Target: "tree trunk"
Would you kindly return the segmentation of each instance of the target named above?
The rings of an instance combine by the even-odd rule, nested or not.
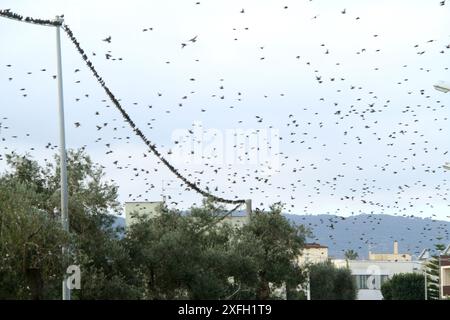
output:
[[[256,299],[261,300],[268,300],[270,297],[270,289],[268,281],[266,279],[265,275],[266,275],[264,271],[260,271],[259,274],[259,283],[257,289],[256,295]]]
[[[26,270],[26,275],[27,281],[30,287],[31,292],[31,296],[33,300],[42,300],[43,298],[43,286],[44,288],[41,269],[37,268],[29,268],[27,269]]]

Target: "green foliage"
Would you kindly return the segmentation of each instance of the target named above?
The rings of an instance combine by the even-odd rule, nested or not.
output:
[[[249,223],[239,230],[238,237],[235,238],[235,246],[240,256],[245,257],[253,262],[245,277],[240,279],[241,282],[249,291],[254,292],[257,299],[266,299],[271,298],[272,293],[269,284],[270,283],[276,287],[280,287],[284,285],[288,287],[296,287],[305,281],[305,277],[304,273],[297,264],[296,260],[304,246],[306,236],[310,235],[310,231],[302,225],[298,226],[290,224],[285,217],[281,215],[282,207],[280,204],[274,204],[268,212],[256,210],[250,218]]]
[[[427,275],[427,299],[432,300],[438,300],[440,296],[440,276],[439,259],[439,255],[433,255],[427,263],[426,267]],[[436,244],[434,249],[438,252],[442,251],[446,248],[444,244]]]
[[[385,281],[381,286],[381,291],[383,298],[383,300],[393,300],[392,291],[392,282],[388,280],[389,281]]]
[[[314,264],[309,267],[310,273],[310,280],[311,300],[355,300],[357,295],[356,284],[349,269],[345,268],[338,268],[330,262],[324,262],[322,263]]]
[[[424,287],[424,276],[420,274],[414,273],[403,273],[401,274],[397,274],[383,284],[381,289],[383,296],[384,300],[425,300]]]
[[[45,204],[48,197],[45,188],[43,176],[37,164],[27,159],[16,156],[8,156],[8,162],[15,170],[0,177],[0,299],[19,299],[52,297],[52,290],[61,280],[60,274],[62,270],[61,257],[62,244],[67,243],[68,238],[61,228],[59,220],[52,211],[46,210]]]
[[[65,267],[62,262],[62,245],[71,246],[71,263],[79,264],[82,271],[94,270],[100,274],[106,274],[113,279],[120,278],[119,274],[126,271],[126,253],[119,256],[111,256],[116,253],[110,249],[119,245],[115,230],[112,229],[113,218],[109,213],[118,210],[117,195],[117,187],[112,184],[103,182],[103,172],[100,166],[94,165],[83,151],[69,151],[68,157],[69,210],[71,234],[66,233],[61,229],[60,216],[54,209],[60,207],[59,170],[57,165],[47,162],[42,167],[28,156],[20,156],[14,153],[7,155],[7,163],[12,169],[0,176],[0,299],[60,299],[62,277]],[[102,296],[110,281],[109,279],[96,289],[98,296]],[[95,296],[83,290],[74,293],[74,298],[83,296],[88,298]],[[115,266],[116,258],[118,263],[122,261],[122,270]],[[87,280],[91,274],[83,273],[81,278]]]
[[[121,210],[117,199],[117,186],[105,180],[102,168],[92,162],[82,150],[68,152],[68,169],[70,234],[61,229],[60,214],[54,210],[60,206],[60,180],[57,156],[53,163],[47,162],[42,166],[28,156],[8,155],[7,160],[11,170],[0,176],[0,299],[60,299],[62,278],[67,264],[63,263],[62,246],[70,248],[69,263],[81,266],[81,290],[72,291],[72,299],[273,299],[279,297],[275,289],[286,286],[290,299],[305,298],[294,289],[305,281],[304,270],[300,269],[296,262],[309,231],[302,226],[291,225],[281,214],[282,206],[276,203],[268,212],[258,211],[250,216],[248,224],[239,229],[221,221],[226,214],[225,209],[206,200],[200,208],[192,208],[186,216],[162,206],[159,213],[155,218],[138,216],[138,222],[129,227],[122,238],[113,226],[114,217],[110,214]]]
[[[334,281],[334,295],[337,300],[355,300],[357,296],[357,291],[355,281],[352,275],[350,270],[346,268],[339,268],[335,270]]]
[[[225,223],[216,223],[225,213],[224,209],[206,200],[202,208],[192,208],[189,215],[182,215],[175,211],[162,207],[158,216],[152,218],[138,217],[139,222],[131,226],[127,233],[126,241],[131,257],[137,263],[135,272],[144,275],[147,299],[224,299],[229,298],[238,299],[267,298],[272,297],[269,282],[279,287],[288,282],[296,285],[303,281],[302,274],[294,262],[304,244],[304,229],[290,225],[280,213],[280,209],[275,207],[269,212],[258,212],[251,216],[248,224],[240,229],[236,229]],[[266,296],[262,296],[261,288],[265,289]]]

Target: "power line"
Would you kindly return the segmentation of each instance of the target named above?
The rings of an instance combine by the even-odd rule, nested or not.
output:
[[[25,17],[16,13],[12,12],[8,9],[4,10],[0,10],[0,16],[14,20],[24,22],[40,25],[47,26],[60,26],[63,24],[59,21],[55,20],[50,20],[38,19],[30,17]]]
[[[121,114],[125,121],[156,156],[173,174],[190,188],[205,197],[207,197],[217,202],[233,204],[242,204],[246,201],[242,199],[233,200],[220,197],[212,194],[202,189],[194,183],[190,181],[185,177],[170,163],[163,156],[157,149],[155,144],[151,142],[137,126],[106,84],[102,77],[101,77],[81,46],[79,42],[75,37],[72,31],[67,24],[58,21],[37,19],[28,17],[24,17],[8,10],[0,10],[0,16],[23,22],[27,22],[47,26],[61,26],[78,51],[84,61],[100,85],[104,90],[111,101]]]

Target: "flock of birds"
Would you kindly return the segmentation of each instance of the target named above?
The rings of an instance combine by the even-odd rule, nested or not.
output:
[[[272,203],[279,201],[286,203],[286,211],[299,214],[331,213],[337,215],[321,222],[330,230],[330,242],[339,241],[332,236],[334,228],[354,214],[367,213],[367,222],[375,230],[380,223],[376,214],[388,213],[404,217],[422,216],[431,218],[426,227],[441,229],[438,235],[448,242],[449,230],[437,219],[450,218],[443,210],[449,210],[448,181],[445,171],[431,163],[430,159],[450,159],[446,145],[432,140],[437,135],[448,135],[448,110],[442,100],[446,98],[428,88],[409,87],[410,77],[399,73],[400,80],[388,79],[399,94],[390,98],[378,88],[372,90],[352,79],[352,74],[345,74],[345,65],[339,61],[334,62],[339,73],[331,74],[319,68],[322,57],[315,56],[307,58],[301,53],[292,52],[292,63],[300,63],[310,74],[303,74],[309,86],[325,87],[323,96],[319,96],[314,103],[303,103],[298,93],[287,88],[281,92],[257,92],[257,98],[246,92],[245,88],[234,90],[233,79],[219,77],[212,92],[205,92],[201,85],[176,98],[166,96],[163,90],[155,90],[149,103],[136,101],[123,104],[138,121],[142,130],[151,137],[182,113],[192,124],[168,144],[159,145],[170,160],[177,161],[176,156],[183,152],[186,158],[174,164],[188,179],[209,192],[231,199],[252,198],[255,207],[265,208]],[[66,107],[83,109],[78,105],[96,106],[86,114],[78,114],[76,120],[66,119],[71,125],[68,132],[89,131],[89,140],[79,147],[87,150],[102,151],[101,164],[119,185],[122,199],[126,201],[154,201],[161,196],[161,182],[164,178],[162,190],[170,205],[182,209],[199,202],[185,196],[192,191],[174,177],[143,147],[140,153],[127,154],[124,145],[136,145],[133,132],[114,113],[107,98],[94,95],[84,86],[81,74],[88,74],[80,64],[69,76],[77,86]],[[30,99],[27,87],[19,85],[24,77],[33,77],[37,72],[48,75],[48,79],[55,80],[57,76],[44,66],[19,75],[12,63],[3,63],[0,67],[1,83],[3,99],[19,94],[22,98]],[[234,130],[231,134],[232,142],[226,151],[233,155],[232,161],[225,161],[221,144],[214,145],[206,152],[197,147],[205,144],[204,135],[209,135],[209,139],[223,139],[221,132],[206,129],[198,119],[211,119],[211,114],[218,115],[241,130]],[[13,150],[20,138],[25,139],[31,134],[9,133],[14,131],[14,124],[7,115],[9,111],[2,107],[0,114],[0,145],[5,153]],[[410,50],[420,58],[429,54],[449,56],[450,39],[429,39],[428,41],[411,44]],[[127,60],[115,55],[110,47],[116,42],[113,34],[100,39],[105,61],[100,60],[101,55],[91,51],[98,64]],[[179,42],[183,53],[203,40],[200,29],[199,33]],[[41,146],[33,145],[27,152],[57,151],[58,141],[53,138]],[[356,48],[354,54],[361,56],[369,52],[380,55],[384,51],[374,44],[373,48]],[[319,41],[318,46],[325,57],[333,56],[333,47]],[[199,93],[208,99],[209,107],[191,102]],[[201,81],[194,75],[186,75],[191,88]],[[430,68],[424,66],[414,70],[415,74],[433,72]],[[137,192],[127,192],[122,185],[127,181]],[[256,47],[262,53],[270,45],[269,41]],[[269,61],[269,54],[255,56],[258,61]],[[418,102],[404,104],[397,96],[401,96]],[[254,162],[262,150],[271,155]],[[371,238],[361,233],[361,241],[370,245]],[[152,32],[157,28],[144,26],[139,32]],[[178,100],[168,107],[165,98]],[[370,36],[374,41],[383,36],[377,33]],[[413,67],[405,64],[400,66],[405,72]],[[343,9],[337,14],[348,15],[350,10]],[[366,73],[381,71],[377,65]],[[285,110],[277,105],[295,104]],[[248,10],[244,8],[238,12],[245,16]],[[185,160],[196,158],[197,164]],[[357,22],[364,17],[354,16]],[[425,229],[422,236],[429,237]],[[115,93],[120,96],[121,87]],[[319,20],[318,14],[311,19]],[[5,161],[2,153],[0,162]]]

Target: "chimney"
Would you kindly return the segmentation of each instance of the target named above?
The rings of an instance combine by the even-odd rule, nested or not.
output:
[[[392,252],[396,255],[398,255],[398,242],[396,239],[394,242],[394,252]]]

